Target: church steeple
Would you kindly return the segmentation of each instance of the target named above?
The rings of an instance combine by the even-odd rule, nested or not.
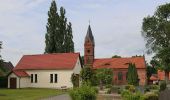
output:
[[[85,38],[84,49],[84,64],[87,65],[88,65],[92,66],[94,61],[94,51],[95,43],[94,39],[90,25],[88,27],[87,33]]]
[[[85,38],[85,42],[90,41],[91,41],[92,44],[95,45],[94,39],[90,25],[88,27],[87,33]]]

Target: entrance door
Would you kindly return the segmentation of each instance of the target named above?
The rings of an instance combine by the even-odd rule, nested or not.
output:
[[[14,78],[10,78],[10,88],[12,89],[16,89],[16,85],[17,81],[16,80],[18,79]]]

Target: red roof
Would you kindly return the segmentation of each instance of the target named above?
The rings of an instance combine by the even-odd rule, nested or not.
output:
[[[52,54],[47,54],[31,55],[24,55],[14,69],[16,70],[18,69],[22,70],[29,69],[72,69],[74,68],[78,58],[79,58],[80,54],[78,53],[54,53]]]
[[[25,71],[21,70],[13,70],[13,73],[18,76],[21,77],[28,77],[29,76]]]
[[[150,80],[155,81],[159,80],[158,75],[156,74],[152,74],[152,77],[151,75]]]
[[[113,68],[114,69],[119,68],[123,69],[124,68],[128,68],[128,64],[131,63],[135,63],[137,69],[138,68],[146,68],[145,61],[144,57],[131,57],[129,58],[111,58],[97,59],[94,60],[93,67],[94,69],[101,68]]]

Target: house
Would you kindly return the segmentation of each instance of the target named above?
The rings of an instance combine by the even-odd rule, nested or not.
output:
[[[71,76],[73,73],[79,75],[82,67],[80,59],[80,53],[54,53],[52,54],[48,54],[30,55],[24,55],[13,70],[13,72],[9,74],[8,79],[8,88],[25,88],[29,87],[36,88],[58,88],[65,87],[69,88],[73,87],[71,80]]]
[[[127,75],[129,63],[134,63],[136,66],[137,71],[139,79],[139,85],[145,85],[146,83],[146,78],[147,80],[146,73],[146,68],[145,57],[143,56],[137,57],[133,56],[135,57],[118,58],[95,58],[95,42],[90,25],[89,25],[85,39],[84,46],[84,64],[87,65],[91,66],[94,69],[105,68],[109,68],[113,69],[113,84],[119,85],[123,85],[127,84]]]

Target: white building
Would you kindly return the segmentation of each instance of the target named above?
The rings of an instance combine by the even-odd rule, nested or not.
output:
[[[56,53],[52,54],[48,54],[32,55],[24,55],[16,66],[11,74],[9,74],[8,79],[8,88],[24,88],[28,87],[43,88],[58,88],[65,87],[69,88],[73,87],[71,80],[71,76],[74,72],[74,74],[79,74],[81,70],[82,66],[79,53]]]

